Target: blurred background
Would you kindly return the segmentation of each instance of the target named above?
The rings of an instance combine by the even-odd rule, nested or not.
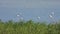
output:
[[[4,20],[2,21],[7,21],[13,19],[11,20],[17,21],[22,18],[23,19],[27,21],[28,20],[32,19],[34,21],[47,21],[47,22],[51,21],[50,17],[48,16],[52,13],[50,12],[54,12],[54,17],[57,21],[58,20],[60,19],[60,0],[0,0],[0,19]],[[38,15],[40,18],[41,19],[38,19]],[[18,14],[20,15],[18,16],[17,17]],[[20,14],[21,13],[21,16]]]

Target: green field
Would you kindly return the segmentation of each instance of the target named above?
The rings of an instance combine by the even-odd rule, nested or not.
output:
[[[11,20],[7,22],[4,22],[0,20],[0,34],[60,34],[60,22],[58,22],[54,24],[52,23],[48,24],[45,22],[35,22],[31,20],[27,21],[23,21],[15,22]]]

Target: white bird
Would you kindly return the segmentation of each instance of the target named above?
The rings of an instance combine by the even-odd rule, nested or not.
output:
[[[21,15],[17,14],[17,18],[18,17]]]
[[[51,15],[48,16],[51,18],[53,18],[53,16]]]
[[[38,16],[37,18],[40,19],[42,17]]]

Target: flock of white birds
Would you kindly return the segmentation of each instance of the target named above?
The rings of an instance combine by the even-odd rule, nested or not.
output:
[[[18,18],[19,16],[22,21],[24,19],[22,13],[18,13],[17,16]],[[49,14],[49,18],[53,19],[54,17],[54,12],[51,12],[50,16]],[[42,18],[39,16],[37,16],[37,19],[40,20]]]

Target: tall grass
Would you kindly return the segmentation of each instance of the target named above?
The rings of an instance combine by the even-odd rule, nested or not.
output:
[[[35,22],[31,20],[24,22],[26,21],[23,21],[15,22],[11,20],[7,22],[4,22],[0,20],[0,34],[60,34],[60,22],[57,23],[59,24],[52,24],[52,23],[47,25],[47,23],[42,23],[44,22],[40,23],[42,22]],[[57,27],[57,28],[56,29],[56,27]]]

